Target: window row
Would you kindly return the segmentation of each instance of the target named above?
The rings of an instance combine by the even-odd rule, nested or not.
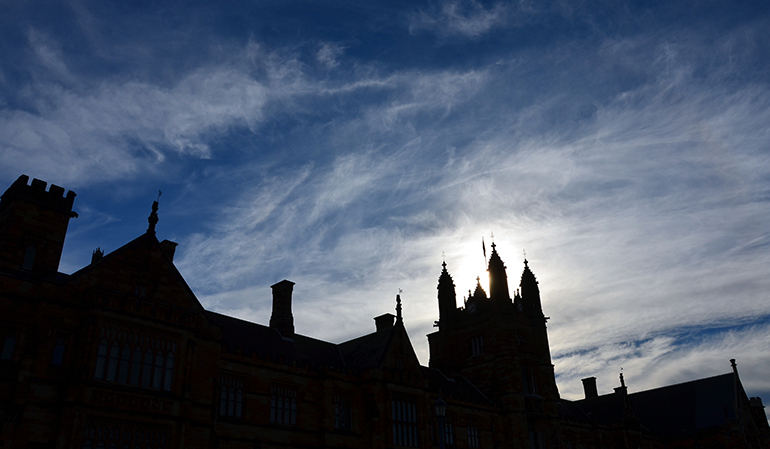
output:
[[[275,385],[270,389],[270,423],[279,425],[292,426],[297,424],[298,402],[298,390],[292,387]],[[234,418],[243,418],[244,386],[244,379],[228,376],[221,376],[219,383],[218,391],[219,403],[218,412],[219,416]],[[352,395],[336,391],[333,398],[334,428],[338,430],[350,430],[352,421],[351,405],[352,401]]]
[[[176,342],[165,336],[141,332],[119,324],[110,324],[102,326],[94,371],[94,379],[167,391],[171,391],[175,362]]]

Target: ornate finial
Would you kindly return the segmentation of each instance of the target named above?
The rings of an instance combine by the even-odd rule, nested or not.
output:
[[[446,268],[446,257],[445,252],[442,251],[442,266],[445,270]]]
[[[162,194],[162,192],[159,188],[157,200],[155,200],[159,202],[159,200]]]
[[[493,232],[489,234],[492,240],[491,246],[494,252],[496,245],[494,241],[494,234]]]
[[[152,212],[148,218],[149,226],[147,230],[147,233],[155,234],[155,227],[158,221],[159,221],[157,212],[158,208],[158,201],[154,201],[152,207]]]
[[[732,368],[734,373],[737,373],[737,368],[736,359],[730,359],[731,365]]]
[[[623,369],[621,366],[621,371],[619,376],[621,385],[621,387],[625,387],[626,386],[625,383],[623,373],[622,371]]]
[[[396,299],[397,305],[396,304],[397,317],[397,321],[400,322],[402,321],[402,312],[401,299],[400,294],[402,293],[402,289],[399,288],[399,292],[397,295]]]

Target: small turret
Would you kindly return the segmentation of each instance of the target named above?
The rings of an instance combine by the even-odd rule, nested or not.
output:
[[[525,268],[522,274],[520,286],[522,310],[525,314],[537,317],[543,317],[539,288],[538,283],[534,275],[528,266],[528,262],[525,258],[524,263]]]
[[[473,301],[480,301],[485,300],[487,299],[487,295],[480,283],[480,278],[478,277],[475,279],[477,280],[477,284],[472,296]]]
[[[455,285],[451,276],[448,272],[446,261],[441,264],[443,268],[439,278],[437,287],[438,291],[439,315],[439,323],[445,323],[453,318],[457,308],[456,299],[456,294]]]

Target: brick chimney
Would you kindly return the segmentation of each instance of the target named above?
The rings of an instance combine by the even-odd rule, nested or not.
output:
[[[163,251],[169,258],[173,263],[175,251],[178,244],[175,242],[166,239],[159,243]]]
[[[393,328],[394,323],[395,315],[387,313],[374,318],[376,326],[376,331],[378,332],[389,329]]]
[[[583,385],[585,397],[586,399],[591,398],[598,397],[598,392],[596,382],[596,377],[589,377],[587,378],[581,379]]]
[[[291,302],[294,283],[287,280],[283,280],[271,286],[273,294],[273,304],[272,313],[270,321],[270,327],[278,330],[281,335],[287,337],[293,336],[294,332],[294,328]]]

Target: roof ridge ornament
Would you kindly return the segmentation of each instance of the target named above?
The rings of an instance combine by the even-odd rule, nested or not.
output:
[[[396,314],[397,322],[402,322],[402,312],[401,297],[402,289],[398,288],[398,293],[396,297],[396,308],[397,316]]]

